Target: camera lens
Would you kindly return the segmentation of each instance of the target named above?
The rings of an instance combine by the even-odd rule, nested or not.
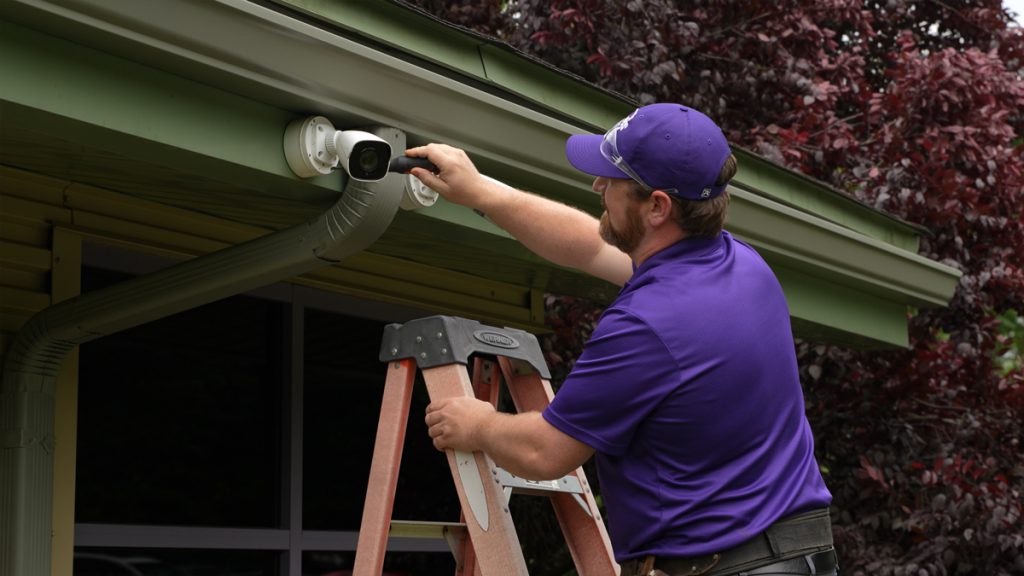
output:
[[[362,181],[378,181],[386,176],[389,167],[391,150],[390,145],[384,141],[364,140],[355,144],[352,149],[348,160],[347,171],[350,177]]]
[[[376,149],[370,148],[366,148],[360,152],[358,160],[360,168],[364,174],[374,174],[377,172],[380,159]]]

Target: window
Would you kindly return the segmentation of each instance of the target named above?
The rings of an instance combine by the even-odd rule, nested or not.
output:
[[[77,522],[195,526],[277,527],[280,523],[279,481],[282,371],[281,328],[284,310],[283,304],[239,295],[85,344],[81,349],[76,512]],[[87,269],[83,275],[83,291],[119,280],[120,275]]]
[[[273,553],[263,551],[213,550],[112,549],[78,549],[75,554],[74,571],[76,576],[249,576],[275,573],[276,558]]]
[[[350,574],[387,366],[376,359],[384,324],[426,315],[421,311],[357,302],[300,287],[278,286],[226,299],[90,342],[80,349],[75,576],[119,575],[340,576]],[[457,520],[460,511],[445,459],[431,447],[422,419],[427,394],[420,385],[413,403],[394,517],[405,519]],[[444,541],[397,541],[391,543],[384,572],[406,576],[455,572],[455,562]],[[83,292],[96,290],[145,271],[111,248],[84,250]]]
[[[305,328],[304,500],[304,528],[308,530],[358,530],[370,467],[387,365],[377,360],[384,325],[307,308]],[[394,518],[408,520],[459,521],[459,505],[446,460],[432,446],[422,417],[428,402],[425,387],[419,382],[414,391],[394,511]]]

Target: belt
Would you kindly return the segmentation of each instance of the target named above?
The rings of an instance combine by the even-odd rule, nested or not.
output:
[[[651,555],[626,561],[622,565],[621,576],[650,576],[657,569],[664,574],[686,576],[722,576],[740,574],[760,574],[760,568],[795,559],[794,565],[803,566],[804,571],[791,572],[795,574],[829,574],[825,567],[827,557],[817,558],[818,564],[809,564],[812,571],[808,571],[808,562],[814,562],[817,552],[828,552],[834,560],[831,526],[828,509],[822,509],[785,518],[777,522],[757,536],[731,549],[718,553],[692,557],[665,556],[657,557]]]
[[[838,561],[834,550],[828,550],[770,564],[749,570],[736,573],[736,576],[770,576],[788,575],[838,576]]]

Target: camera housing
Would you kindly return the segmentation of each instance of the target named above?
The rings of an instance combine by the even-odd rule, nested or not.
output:
[[[357,130],[336,130],[329,120],[321,116],[293,120],[286,129],[284,137],[284,152],[289,166],[296,175],[305,178],[329,174],[340,165],[351,178],[362,181],[379,181],[387,175],[392,151],[391,146],[387,141],[371,133]]]
[[[391,147],[385,140],[371,133],[355,130],[335,131],[333,138],[328,138],[326,142],[327,151],[336,155],[339,162],[351,178],[362,181],[377,181],[382,179],[387,175],[391,156]]]

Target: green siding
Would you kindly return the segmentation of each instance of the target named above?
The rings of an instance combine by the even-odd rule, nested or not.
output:
[[[4,80],[0,85],[0,102],[5,131],[16,129],[45,133],[59,139],[82,141],[93,147],[130,154],[136,159],[164,165],[186,164],[232,185],[240,184],[278,194],[310,188],[310,184],[340,191],[340,174],[298,182],[287,165],[282,150],[283,129],[294,116],[289,112],[177,76],[0,20],[0,69],[4,69]]]

